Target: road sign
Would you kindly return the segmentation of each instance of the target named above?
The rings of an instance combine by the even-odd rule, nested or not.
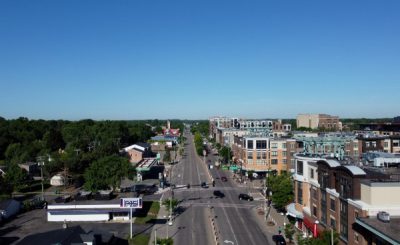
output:
[[[123,208],[130,208],[141,209],[142,207],[142,198],[121,198],[120,201],[120,207]]]
[[[228,170],[228,166],[224,166],[226,165],[222,166],[222,170]]]
[[[230,170],[237,170],[239,168],[235,165],[231,165],[233,166],[230,166]]]

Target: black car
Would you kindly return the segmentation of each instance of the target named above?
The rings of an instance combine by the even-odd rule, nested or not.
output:
[[[206,182],[202,182],[201,185],[202,188],[208,188],[209,187],[207,183]]]
[[[225,197],[224,193],[220,192],[222,191],[216,190],[213,192],[214,196],[221,198]]]
[[[272,237],[273,241],[277,244],[275,245],[286,245],[286,243],[285,238],[281,235],[273,235]]]
[[[253,197],[247,194],[242,194],[244,193],[240,194],[239,195],[239,199],[242,200],[253,201],[254,200]]]

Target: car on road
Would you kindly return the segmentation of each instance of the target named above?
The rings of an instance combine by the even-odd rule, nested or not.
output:
[[[217,190],[216,189],[213,193],[214,196],[218,198],[222,198],[225,197],[224,193],[220,192],[222,191]]]
[[[273,241],[277,244],[275,245],[286,245],[286,241],[284,237],[281,235],[273,235],[272,237]]]
[[[253,201],[254,200],[253,197],[247,194],[242,193],[240,194],[239,195],[239,199],[242,200]]]
[[[221,179],[221,181],[226,182],[227,182],[227,178],[224,176],[222,176]]]
[[[202,182],[201,185],[202,188],[208,188],[209,187],[207,183],[206,182]]]

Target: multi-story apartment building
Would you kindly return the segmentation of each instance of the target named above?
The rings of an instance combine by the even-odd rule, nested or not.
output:
[[[294,179],[295,205],[288,206],[288,214],[297,218],[296,226],[305,232],[316,236],[319,231],[332,229],[339,233],[340,239],[340,244],[351,244],[370,245],[373,240],[378,244],[393,244],[371,234],[370,230],[356,225],[362,222],[361,226],[372,217],[376,217],[378,211],[385,211],[393,215],[400,215],[400,178],[393,178],[394,174],[387,174],[388,170],[384,173],[379,171],[375,168],[362,168],[352,165],[344,164],[338,160],[301,154],[295,156],[296,161]]]
[[[298,144],[295,139],[282,138],[260,137],[247,136],[240,137],[235,135],[234,143],[232,146],[234,160],[239,163],[244,171],[253,171],[262,174],[272,171],[276,171],[279,173],[290,171],[292,164],[294,154],[299,151]]]
[[[335,116],[331,116],[326,114],[299,114],[297,117],[297,126],[298,128],[303,127],[314,129],[319,129],[338,130],[342,130],[342,123],[339,121],[339,117]]]

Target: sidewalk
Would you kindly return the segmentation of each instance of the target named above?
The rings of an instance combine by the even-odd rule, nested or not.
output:
[[[151,232],[151,236],[149,241],[149,245],[151,245],[155,244],[155,237],[160,238],[165,238],[173,236],[176,232],[174,221],[172,226],[168,225],[168,220],[169,212],[167,211],[165,206],[160,206],[160,209],[158,214],[157,217],[158,222],[154,225]]]

